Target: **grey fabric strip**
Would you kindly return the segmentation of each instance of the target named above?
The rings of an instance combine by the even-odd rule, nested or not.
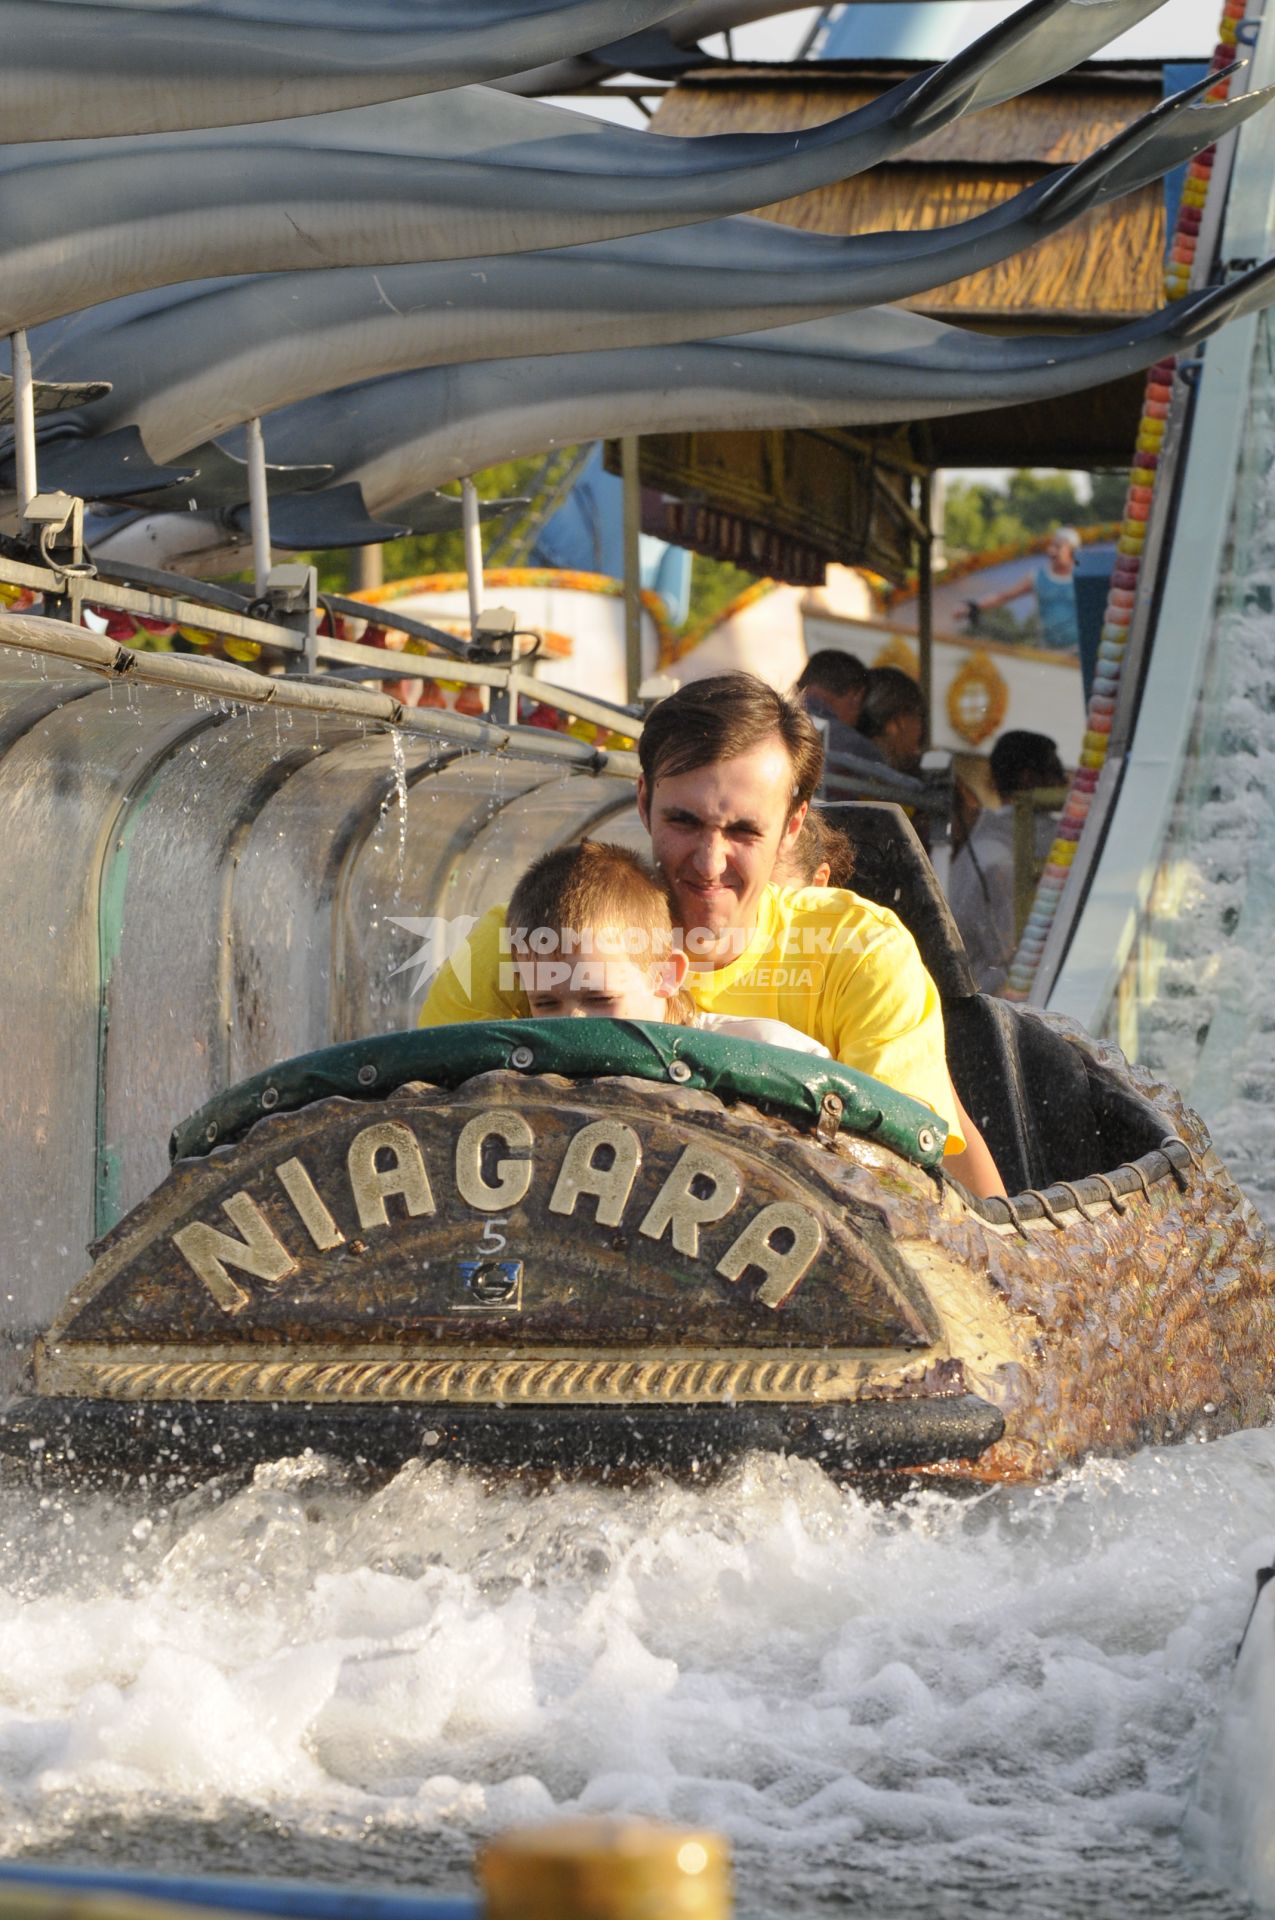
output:
[[[1159,106],[1087,160],[1056,172],[984,216],[944,229],[831,239],[745,218],[558,251],[427,265],[259,276],[200,283],[130,297],[49,324],[32,335],[33,364],[44,378],[102,377],[112,392],[76,417],[79,430],[94,435],[128,423],[138,426],[154,460],[168,460],[246,420],[340,386],[426,366],[554,352],[652,346],[693,337],[785,325],[904,297],[1006,257],[1096,205],[1154,178],[1239,123],[1270,97],[1263,91],[1224,104],[1192,105],[1197,87]]]
[[[9,142],[59,140],[225,126],[345,109],[495,79],[536,63],[581,54],[659,21],[677,11],[676,0],[408,0],[207,0],[193,7],[132,4],[127,0],[0,0],[0,138]]]
[[[264,422],[269,457],[287,463],[317,456],[321,448],[337,458],[337,482],[358,482],[368,512],[391,519],[395,502],[500,460],[606,434],[867,425],[972,411],[1058,397],[1138,370],[1191,348],[1229,320],[1275,303],[1274,258],[1225,286],[1181,299],[1142,320],[1096,335],[1002,339],[955,328],[903,310],[887,308],[738,338],[638,350],[514,359],[398,375],[303,403]],[[195,515],[152,523],[152,549],[190,553],[224,538],[220,524]]]
[[[946,64],[904,82],[868,105],[805,132],[674,139],[625,129],[485,87],[472,87],[351,111],[194,133],[0,147],[0,332],[27,326],[135,291],[213,276],[521,253],[679,226],[749,209],[862,171],[962,113],[1003,100],[1064,70],[1158,6],[1160,0],[1028,0],[1028,4]]]

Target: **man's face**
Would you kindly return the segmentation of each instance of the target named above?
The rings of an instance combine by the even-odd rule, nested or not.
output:
[[[807,811],[805,804],[793,811],[791,758],[778,735],[741,754],[679,775],[657,777],[652,791],[639,779],[637,808],[651,836],[653,857],[672,895],[675,925],[680,926],[692,964],[724,964],[740,952],[755,927],[760,900],[782,851],[789,851]]]
[[[843,724],[851,728],[857,728],[864,700],[865,688],[861,687],[847,690],[838,695],[832,695],[822,691],[822,697],[830,709]]]
[[[894,716],[883,728],[877,742],[890,765],[897,770],[912,773],[919,767],[924,745],[925,726],[922,713],[914,711],[904,711]]]

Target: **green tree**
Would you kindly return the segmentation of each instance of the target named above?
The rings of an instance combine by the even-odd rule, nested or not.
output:
[[[1092,495],[1087,510],[1087,519],[1081,524],[1099,524],[1119,521],[1123,516],[1130,475],[1127,471],[1094,472],[1091,476]]]
[[[1038,472],[1034,470],[1020,470],[1010,475],[1007,490],[1008,510],[1025,526],[1032,537],[1047,534],[1057,525],[1074,523],[1082,510],[1075,486],[1069,474],[1062,472]]]
[[[410,536],[387,542],[383,548],[383,569],[386,582],[435,573],[463,572],[465,567],[463,534],[458,521],[456,528],[432,534]],[[527,499],[531,504],[525,509],[514,509],[509,518],[516,528],[521,518],[541,505],[546,462],[544,455],[500,463],[473,476],[480,499]],[[339,549],[297,554],[297,561],[316,565],[320,591],[341,594],[350,592],[357,573],[357,550]],[[507,522],[503,519],[483,523],[484,550],[489,552],[501,537]],[[438,490],[459,500],[460,482]],[[516,551],[506,564],[526,564],[525,554]],[[565,459],[575,450],[567,448],[559,458]],[[392,510],[384,516],[392,522]]]
[[[945,544],[953,555],[981,553],[1001,546],[1021,544],[1030,537],[1022,520],[1010,509],[1006,492],[990,484],[953,480],[948,485],[946,493],[944,527]]]
[[[1091,497],[1082,503],[1069,473],[1020,469],[1011,473],[1005,486],[953,478],[946,487],[944,541],[953,557],[1031,542],[1063,523],[1082,527],[1107,523],[1122,518],[1128,473],[1105,472],[1090,474]]]

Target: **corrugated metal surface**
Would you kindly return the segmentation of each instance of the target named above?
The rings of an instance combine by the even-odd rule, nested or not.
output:
[[[400,921],[473,915],[507,894],[512,879],[536,853],[600,824],[626,838],[633,828],[633,786],[627,772],[564,767],[558,737],[522,733],[513,751],[469,750],[417,713],[407,734],[351,710],[351,689],[334,690],[327,711],[237,705],[219,697],[210,663],[190,661],[186,686],[105,681],[92,635],[81,635],[93,667],[16,645],[19,639],[73,645],[76,629],[0,615],[0,1006],[0,1065],[7,1096],[0,1108],[0,1159],[5,1175],[6,1280],[0,1324],[19,1335],[46,1323],[86,1268],[86,1246],[163,1177],[171,1127],[220,1088],[283,1057],[339,1040],[411,1024],[422,992],[410,959],[422,936]]]

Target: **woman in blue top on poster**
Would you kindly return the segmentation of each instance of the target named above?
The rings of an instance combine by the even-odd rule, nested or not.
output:
[[[1079,533],[1072,527],[1060,527],[1050,537],[1045,549],[1044,561],[1035,570],[999,592],[967,602],[968,625],[973,631],[980,613],[1000,608],[1029,593],[1035,595],[1040,625],[1039,643],[1048,651],[1078,651],[1079,637],[1075,585],[1076,558],[1081,543]]]

